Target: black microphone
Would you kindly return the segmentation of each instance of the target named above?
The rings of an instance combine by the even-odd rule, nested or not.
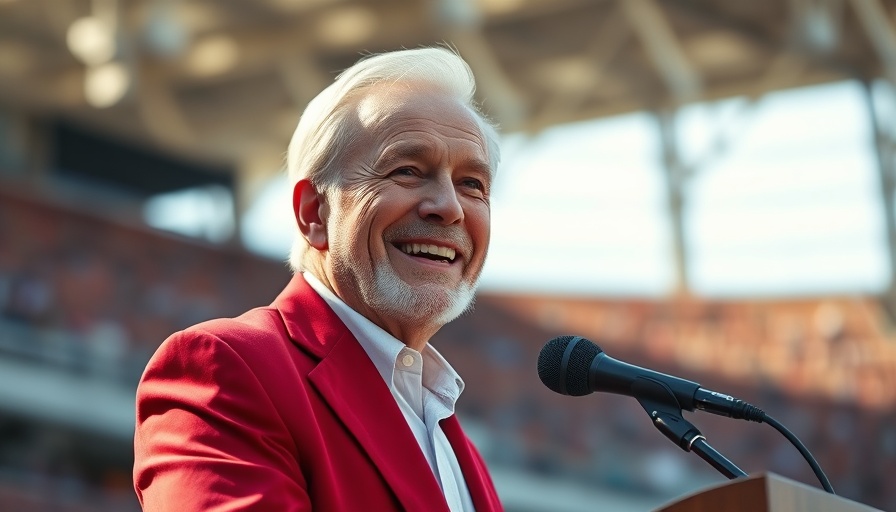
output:
[[[731,418],[762,422],[765,414],[762,410],[734,397],[702,388],[698,383],[636,366],[611,358],[592,342],[584,338],[576,336],[560,336],[549,341],[541,350],[538,361],[538,373],[541,380],[548,388],[563,395],[582,396],[597,391],[630,396],[641,399],[650,397],[638,396],[644,387],[636,384],[645,380],[657,383],[668,390],[675,399],[680,409],[690,411],[699,410]]]

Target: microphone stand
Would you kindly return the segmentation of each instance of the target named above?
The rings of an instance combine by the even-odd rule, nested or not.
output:
[[[685,451],[692,451],[718,471],[730,479],[744,477],[748,475],[711,446],[706,439],[695,426],[683,418],[682,409],[673,393],[664,383],[647,378],[641,377],[636,380],[632,386],[633,395],[649,415],[655,427],[669,439]]]

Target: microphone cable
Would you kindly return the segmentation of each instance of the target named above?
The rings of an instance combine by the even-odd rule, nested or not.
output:
[[[781,423],[766,413],[762,412],[761,421],[770,425],[777,430],[789,440],[799,451],[810,466],[824,489],[831,494],[835,494],[833,487],[822,469],[816,460],[802,442],[788,429]]]

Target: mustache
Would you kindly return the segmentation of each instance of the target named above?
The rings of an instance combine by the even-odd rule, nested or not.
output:
[[[405,224],[391,227],[384,232],[384,239],[391,243],[398,240],[421,239],[429,239],[446,242],[457,248],[462,255],[469,257],[473,250],[473,243],[465,229],[458,225],[454,224],[446,226],[441,226],[420,222],[415,222],[410,224]]]

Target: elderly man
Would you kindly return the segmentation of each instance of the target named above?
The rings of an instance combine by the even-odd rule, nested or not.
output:
[[[136,490],[145,511],[256,511],[486,511],[502,509],[484,462],[462,430],[453,412],[464,382],[428,341],[439,328],[469,308],[488,247],[490,224],[489,192],[498,159],[497,134],[473,104],[474,81],[468,66],[455,54],[443,48],[424,48],[369,56],[344,72],[306,107],[290,145],[287,164],[294,187],[293,205],[299,233],[290,258],[296,276],[271,306],[253,310],[237,318],[212,320],[175,334],[163,343],[146,368],[138,390],[134,477]]]

